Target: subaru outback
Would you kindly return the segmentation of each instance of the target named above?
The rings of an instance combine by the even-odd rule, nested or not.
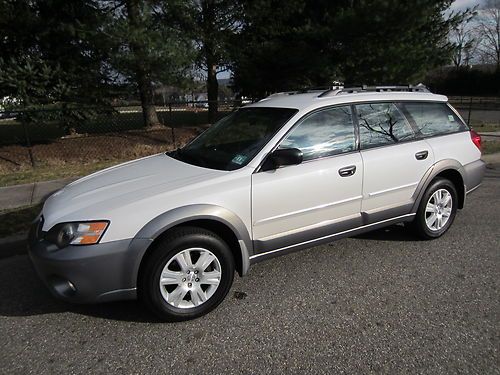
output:
[[[459,209],[464,207],[467,195],[480,185],[485,169],[481,156],[481,139],[448,103],[446,97],[433,94],[423,87],[393,87],[334,88],[323,92],[288,92],[276,94],[237,110],[209,128],[183,148],[135,160],[91,174],[68,185],[48,198],[30,233],[30,256],[39,276],[55,296],[71,302],[90,303],[140,298],[157,316],[170,321],[191,319],[207,313],[222,301],[230,289],[236,271],[243,277],[255,262],[397,223],[406,223],[425,239],[439,238],[450,228]]]

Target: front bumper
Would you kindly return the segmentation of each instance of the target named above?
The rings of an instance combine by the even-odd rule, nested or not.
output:
[[[29,255],[38,274],[54,296],[67,301],[79,303],[86,303],[103,302],[136,298],[136,282],[138,258],[136,249],[150,244],[150,240],[134,240],[129,239],[85,246],[69,246],[59,250],[55,245],[44,240],[31,240],[29,247]]]

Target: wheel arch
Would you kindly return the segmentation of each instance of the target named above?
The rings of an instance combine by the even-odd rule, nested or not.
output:
[[[437,174],[433,179],[437,177],[442,177],[447,179],[451,181],[454,185],[457,191],[458,197],[458,208],[461,209],[464,207],[465,199],[465,190],[464,179],[462,175],[458,170],[452,169],[446,169]]]
[[[456,188],[458,196],[458,208],[463,208],[465,201],[465,173],[464,168],[457,160],[451,159],[446,159],[438,162],[431,166],[420,182],[414,194],[414,204],[411,212],[416,213],[423,195],[429,186],[436,177],[441,177],[446,178],[453,182]]]
[[[171,229],[183,226],[191,226],[198,227],[212,231],[223,239],[228,245],[233,253],[235,260],[235,267],[240,276],[244,276],[247,272],[249,268],[249,258],[252,253],[252,245],[248,231],[245,225],[237,215],[230,211],[222,207],[213,205],[191,205],[172,210],[164,213],[151,220],[140,230],[134,238],[138,242],[149,240],[148,245],[136,250],[137,254],[133,270],[133,279],[137,282],[140,268],[146,256],[154,247],[155,243],[168,234]]]

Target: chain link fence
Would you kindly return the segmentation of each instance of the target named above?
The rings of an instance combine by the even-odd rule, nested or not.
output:
[[[500,131],[500,97],[477,97],[455,96],[451,96],[449,99],[450,103],[458,110],[466,122],[471,126],[480,131]]]
[[[183,145],[209,126],[208,101],[166,103],[156,107],[159,120],[162,125],[152,128],[145,127],[141,106],[92,107],[66,108],[8,112],[0,112],[0,186],[70,176],[79,176],[120,162],[174,149]],[[450,101],[459,111],[465,120],[479,132],[500,131],[500,98],[450,97]],[[237,101],[219,101],[218,105],[219,111],[216,118],[223,117],[246,102]]]
[[[182,146],[209,126],[208,101],[169,103],[163,106],[155,106],[161,126],[145,127],[141,106],[136,106],[67,108],[5,112],[0,112],[0,186],[23,180],[22,175],[35,173],[48,175],[39,178],[49,179],[53,176],[81,175],[120,162],[174,149]],[[218,103],[218,113],[215,120],[223,117],[240,106],[242,102],[224,101]]]

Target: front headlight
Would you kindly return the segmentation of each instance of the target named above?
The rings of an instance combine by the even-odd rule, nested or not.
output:
[[[55,244],[60,248],[70,245],[89,245],[98,243],[109,224],[107,221],[95,221],[91,222],[80,222],[64,223],[58,224],[49,230],[45,238],[49,241]]]

